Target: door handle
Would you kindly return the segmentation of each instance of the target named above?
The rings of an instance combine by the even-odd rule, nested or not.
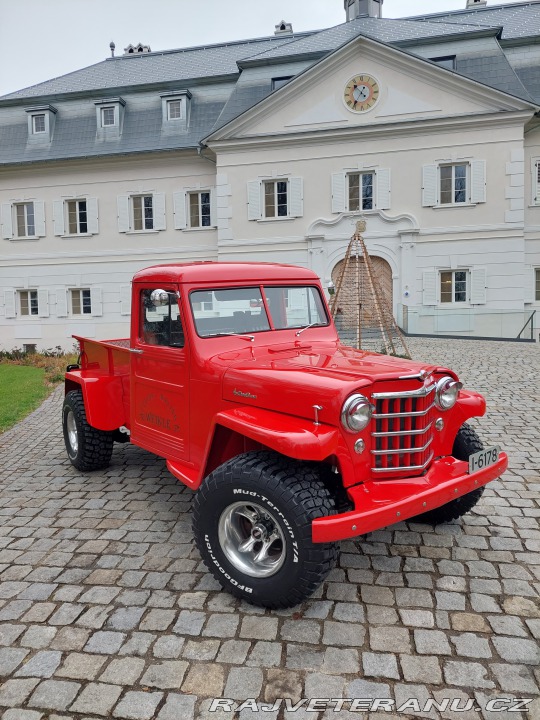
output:
[[[141,349],[133,348],[129,348],[129,351],[130,353],[142,355],[143,354],[143,350]]]

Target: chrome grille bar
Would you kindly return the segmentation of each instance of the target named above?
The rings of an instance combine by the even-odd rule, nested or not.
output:
[[[376,419],[387,418],[413,417],[420,417],[424,416],[429,413],[434,406],[434,402],[426,409],[422,411],[398,413],[388,413],[384,414],[380,413],[374,413],[372,417]]]
[[[431,453],[429,457],[426,462],[422,465],[410,466],[411,465],[388,468],[371,468],[374,473],[402,472],[405,471],[409,472],[414,471],[422,471],[426,469],[433,459],[435,453]]]
[[[425,397],[435,390],[436,384],[422,387],[417,390],[386,393],[372,393],[372,399],[384,399],[388,400],[406,398]]]
[[[371,450],[372,455],[389,455],[402,454],[400,455],[409,454],[417,454],[422,452],[426,450],[431,444],[433,440],[432,436],[427,443],[422,447],[417,448],[413,447],[409,448],[387,449],[383,450]]]
[[[431,378],[418,389],[393,392],[376,392],[371,395],[376,408],[373,417],[372,448],[371,452],[373,473],[397,476],[421,474],[433,460],[434,453],[431,447],[434,437],[434,413],[436,385]]]
[[[383,432],[373,432],[371,437],[391,437],[408,436],[410,435],[415,436],[424,434],[432,428],[433,424],[431,421],[426,428],[418,430],[405,431]]]

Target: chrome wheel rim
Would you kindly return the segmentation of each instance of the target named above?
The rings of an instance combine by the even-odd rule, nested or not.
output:
[[[231,564],[243,573],[252,577],[261,578],[272,576],[280,569],[286,559],[286,545],[284,536],[280,526],[276,519],[268,510],[257,504],[253,503],[238,502],[229,506],[222,512],[218,526],[218,535],[221,548]]]
[[[79,444],[78,441],[78,433],[75,418],[73,412],[70,410],[68,410],[66,421],[66,427],[69,443],[71,448],[74,453],[77,453]]]

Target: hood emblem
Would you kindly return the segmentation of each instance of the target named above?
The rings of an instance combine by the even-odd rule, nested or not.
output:
[[[244,398],[253,399],[257,399],[257,395],[255,395],[249,392],[240,391],[235,388],[233,391],[233,394],[240,397]]]

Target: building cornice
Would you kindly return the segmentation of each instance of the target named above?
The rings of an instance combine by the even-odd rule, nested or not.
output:
[[[5,168],[20,167],[31,167],[48,166],[52,164],[73,163],[96,160],[101,161],[109,159],[113,160],[121,158],[141,157],[147,155],[153,156],[157,154],[163,155],[167,154],[178,153],[186,154],[195,156],[199,155],[200,145],[197,141],[193,146],[150,150],[146,149],[133,151],[115,152],[109,152],[101,154],[85,155],[66,157],[27,159],[15,162],[0,162],[0,171]]]
[[[533,115],[532,109],[528,111],[482,113],[478,115],[464,115],[441,118],[419,119],[385,123],[375,125],[350,127],[322,128],[315,130],[263,134],[243,137],[209,141],[207,146],[216,152],[233,151],[247,147],[272,148],[277,145],[289,147],[316,143],[323,144],[343,141],[376,139],[382,136],[386,139],[424,135],[429,132],[448,131],[458,131],[524,125]]]

